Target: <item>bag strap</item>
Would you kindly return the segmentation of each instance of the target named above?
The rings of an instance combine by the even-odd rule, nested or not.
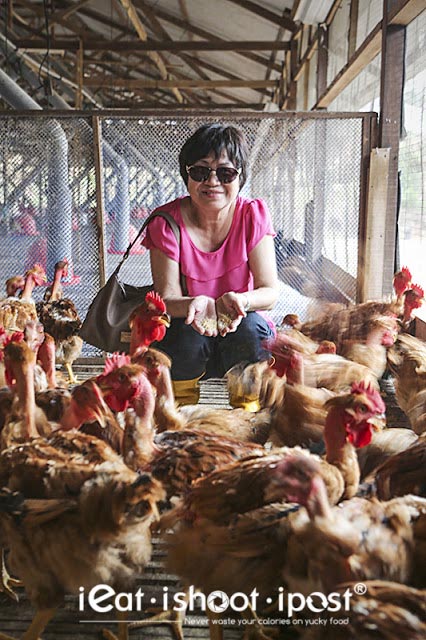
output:
[[[136,236],[127,248],[121,260],[115,269],[115,273],[118,274],[123,264],[129,256],[132,249],[135,245],[150,222],[157,217],[163,217],[167,222],[171,228],[176,239],[177,243],[180,248],[180,228],[171,214],[165,211],[158,211],[152,213],[146,218]],[[180,276],[180,281],[183,295],[187,295],[186,279],[179,266]]]

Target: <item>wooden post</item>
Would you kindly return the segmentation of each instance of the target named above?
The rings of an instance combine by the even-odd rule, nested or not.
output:
[[[303,89],[304,93],[303,100],[303,110],[306,111],[308,110],[309,88],[309,84],[310,64],[310,60],[307,60],[304,71],[304,84]]]
[[[100,120],[98,116],[93,116],[92,120],[95,168],[96,194],[96,217],[99,245],[99,270],[100,286],[103,287],[106,282],[106,250],[105,227],[105,222],[103,178],[102,138],[101,125]]]
[[[372,150],[371,154],[368,195],[366,228],[364,252],[364,268],[358,279],[362,281],[363,295],[363,300],[376,299],[382,299],[382,280],[379,276],[384,270],[386,258],[385,236],[386,232],[386,218],[390,161],[390,149],[376,149]]]
[[[317,101],[327,89],[327,76],[328,54],[328,30],[323,26],[318,27],[318,46],[317,69]]]
[[[291,43],[290,58],[290,77],[289,92],[287,104],[287,110],[296,110],[297,102],[296,100],[297,96],[297,83],[294,79],[295,72],[297,67],[298,47],[298,42],[296,39],[292,39]]]
[[[77,85],[75,97],[75,109],[82,109],[83,105],[83,85],[84,77],[83,73],[84,69],[84,54],[83,43],[80,38],[80,46],[76,54],[76,79]]]
[[[7,4],[7,24],[9,30],[13,29],[13,0],[4,0]]]
[[[349,25],[348,42],[348,60],[350,60],[356,50],[357,30],[358,17],[359,9],[359,0],[351,0],[350,11]]]
[[[385,235],[386,259],[383,270],[382,286],[384,295],[392,293],[392,278],[395,267],[396,233],[396,224],[398,209],[398,164],[399,142],[401,127],[401,118],[405,61],[405,49],[406,27],[401,25],[388,25],[388,1],[384,0],[381,78],[379,136],[379,147],[390,149],[388,186],[386,216],[386,230]]]
[[[376,148],[378,143],[377,117],[375,114],[363,119],[362,130],[362,150],[361,155],[360,178],[361,189],[360,196],[358,238],[358,265],[357,263],[356,298],[357,302],[362,302],[366,300],[365,281],[371,278],[377,279],[375,272],[367,272],[365,261],[367,238],[367,224],[369,213],[368,205],[369,199],[369,175],[371,151]]]

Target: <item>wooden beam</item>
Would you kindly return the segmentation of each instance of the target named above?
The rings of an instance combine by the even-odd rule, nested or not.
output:
[[[304,75],[304,80],[303,89],[304,93],[303,98],[303,108],[306,112],[308,109],[309,87],[309,77],[310,63],[309,60],[305,66]]]
[[[290,46],[289,42],[265,41],[225,41],[221,40],[209,41],[180,41],[166,42],[148,41],[142,42],[134,40],[128,41],[114,42],[84,39],[83,42],[85,50],[94,51],[127,52],[135,51],[152,52],[168,51],[172,52],[189,51],[271,51],[275,50],[282,51],[289,50]],[[76,51],[80,45],[76,39],[68,40],[57,39],[50,42],[51,48]],[[47,44],[45,40],[21,39],[16,42],[17,48],[34,49],[47,49]],[[129,0],[121,0],[126,2]]]
[[[284,63],[281,70],[280,75],[280,80],[278,89],[273,97],[273,101],[281,108],[284,100],[286,88],[285,77],[285,54],[284,57]],[[273,67],[276,60],[277,52],[273,51],[270,56],[268,66],[265,75],[265,79],[270,79]],[[276,40],[280,41],[283,37],[285,31],[283,27],[280,27],[277,34]],[[292,14],[291,16],[292,20],[293,18]]]
[[[349,23],[348,42],[348,59],[350,59],[354,54],[356,50],[357,30],[359,7],[359,0],[351,0],[350,11]]]
[[[187,22],[177,17],[170,14],[163,10],[157,5],[155,8],[155,13],[157,17],[184,30],[201,38],[208,40],[219,39],[214,36],[208,31]],[[268,66],[268,60],[252,52],[245,51],[247,52],[238,51],[237,54],[243,57],[263,66]],[[134,0],[135,5],[141,8],[148,5],[143,0]],[[275,63],[272,67],[274,71],[281,72],[281,66]],[[85,9],[84,11],[89,15],[89,10]],[[95,12],[91,11],[92,17]]]
[[[234,103],[216,103],[210,102],[204,105],[194,104],[196,103],[173,104],[173,105],[160,102],[142,101],[144,100],[136,102],[122,102],[116,103],[121,109],[143,109],[166,110],[169,114],[171,110],[184,111],[186,110],[207,113],[213,110],[217,110],[228,113],[231,111],[263,111],[264,105],[260,103],[242,103],[238,102]]]
[[[424,11],[425,7],[424,0],[396,0],[392,4],[392,6],[389,12],[388,20],[388,24],[406,26],[416,18]]]
[[[250,0],[227,0],[252,13],[274,24],[292,32],[297,31],[297,26],[293,19],[284,15],[281,16],[258,4]]]
[[[326,108],[350,83],[381,51],[381,22],[375,28],[369,35],[351,59],[339,73],[323,94],[319,98],[314,108]]]
[[[141,71],[141,65],[140,58],[136,58],[131,64],[122,59],[118,60],[112,60],[92,58],[85,58],[86,69],[88,65],[96,65],[100,67],[110,67],[113,74],[114,67],[118,67],[127,68],[128,71]],[[201,65],[207,69],[230,80],[241,80],[241,77],[221,69],[215,65],[212,65],[203,61]],[[269,97],[272,96],[272,92],[265,89],[255,88],[254,90]],[[193,58],[191,56],[187,56],[189,64]],[[144,75],[149,75],[144,68]],[[166,66],[169,70],[170,67],[166,62]]]
[[[81,0],[70,7],[61,11],[54,12],[52,16],[49,20],[49,25],[57,24],[65,20],[74,13],[80,10],[84,5],[88,4],[92,0]]]
[[[148,35],[143,24],[142,23],[131,0],[120,0],[127,13],[128,16],[143,44],[145,44],[148,39]],[[151,50],[148,54],[157,66],[161,76],[164,79],[168,78],[168,72],[161,56],[155,51]],[[178,88],[174,85],[171,89],[176,98],[179,103],[183,103],[184,99]]]
[[[292,39],[291,43],[290,60],[290,81],[288,95],[287,100],[285,104],[285,108],[292,111],[296,110],[297,102],[297,82],[295,79],[298,51],[298,44],[296,39]]]
[[[6,18],[7,22],[7,26],[9,30],[13,29],[13,25],[14,7],[13,9],[14,4],[14,0],[8,0],[7,5],[7,16]]]
[[[130,89],[135,88],[145,89],[150,88],[160,89],[181,87],[179,88],[203,88],[208,89],[221,88],[254,88],[258,87],[263,88],[278,88],[278,81],[274,80],[210,80],[196,79],[192,80],[182,79],[158,80],[147,80],[131,78],[124,79],[108,76],[93,76],[85,79],[85,85],[89,87],[113,87]]]
[[[154,12],[151,8],[145,7],[147,8],[142,9],[143,14],[154,34],[159,38],[168,41],[173,40],[157,18]],[[195,58],[191,58],[192,63],[188,62],[189,55],[182,53],[176,55],[186,64],[195,70],[198,75],[205,80],[209,79],[208,75],[201,69],[199,63]],[[195,102],[199,102],[200,100],[193,92],[190,94]],[[167,69],[167,60],[163,59]]]
[[[329,27],[342,3],[342,0],[335,0],[328,13],[326,18],[325,23]]]
[[[302,74],[304,70],[304,66],[309,62],[318,46],[318,40],[316,36],[305,52],[305,53],[297,65],[297,69],[293,78],[297,81]]]
[[[83,94],[84,72],[84,50],[82,44],[76,55],[76,79],[77,87],[75,95],[75,109],[82,109],[83,105]]]
[[[389,176],[387,192],[385,246],[386,258],[383,270],[379,271],[382,275],[383,295],[392,293],[392,278],[396,264],[395,256],[396,240],[396,225],[398,209],[398,165],[399,143],[401,132],[401,120],[404,80],[406,27],[402,25],[388,25],[384,33],[382,48],[381,75],[379,137],[379,147],[390,149],[389,166]],[[383,20],[386,25],[386,15]]]
[[[318,47],[317,70],[317,97],[323,95],[327,87],[327,78],[328,56],[328,30],[321,25],[318,29]]]
[[[314,108],[326,108],[371,61],[380,53],[382,45],[382,21],[373,30],[329,86],[319,98]],[[424,0],[398,0],[389,15],[388,20],[388,25],[407,25],[419,15],[424,9]]]

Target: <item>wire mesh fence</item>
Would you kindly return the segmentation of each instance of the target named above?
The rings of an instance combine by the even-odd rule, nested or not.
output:
[[[100,253],[97,201],[97,189],[103,191],[106,276],[110,275],[145,218],[153,209],[186,193],[186,188],[179,174],[178,153],[184,141],[204,122],[219,121],[234,124],[244,131],[250,148],[249,177],[241,195],[264,198],[271,212],[276,233],[275,244],[281,294],[272,318],[279,323],[284,313],[295,312],[303,318],[310,300],[318,297],[336,301],[356,300],[359,250],[359,223],[362,216],[363,161],[369,154],[363,134],[365,123],[373,114],[213,114],[159,114],[133,113],[126,116],[100,112],[103,170],[100,180],[95,168],[95,146],[91,119],[80,114],[30,115],[5,115],[0,118],[0,215],[1,237],[0,280],[22,273],[36,262],[42,263],[51,279],[55,262],[67,257],[72,265],[64,293],[74,300],[82,318],[100,285],[102,264]],[[121,276],[131,284],[146,284],[151,281],[149,255],[139,243],[125,264]],[[86,346],[85,355],[98,354],[91,347]],[[39,299],[44,291],[36,289],[34,299]]]

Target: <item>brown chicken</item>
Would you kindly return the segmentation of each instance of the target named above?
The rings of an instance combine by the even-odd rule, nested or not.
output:
[[[291,385],[286,383],[285,378],[280,378],[265,360],[253,364],[241,363],[235,366],[226,374],[228,390],[231,398],[235,393],[239,397],[244,397],[247,402],[257,403],[259,407],[270,410],[271,416],[271,423],[269,441],[276,446],[309,446],[322,441],[325,421],[327,413],[325,402],[336,395],[332,392],[325,389],[310,388],[299,384]]]
[[[65,365],[71,383],[77,382],[72,369],[72,363],[80,356],[82,348],[83,341],[78,335],[82,323],[79,317],[75,304],[68,298],[62,298],[61,279],[67,276],[68,272],[68,262],[66,259],[56,263],[54,280],[51,288],[47,296],[48,301],[45,301],[39,304],[38,309],[39,318],[43,325],[47,334],[51,335],[55,341],[56,349],[56,362]]]
[[[193,429],[184,429],[177,431],[165,431],[158,435],[154,434],[154,419],[155,399],[152,387],[147,378],[141,378],[138,397],[133,400],[134,413],[127,412],[125,418],[126,422],[122,452],[124,460],[129,467],[135,470],[142,470],[151,472],[155,478],[162,481],[169,497],[182,494],[193,480],[207,474],[221,466],[248,456],[260,456],[265,453],[263,448],[250,443],[241,442],[236,439],[220,437]]]
[[[258,610],[263,607],[268,596],[276,597],[281,580],[280,569],[286,561],[287,541],[292,529],[291,521],[299,510],[298,506],[287,504],[269,504],[275,500],[286,500],[288,492],[292,498],[298,495],[300,457],[304,458],[308,466],[316,464],[302,453],[288,452],[281,459],[266,456],[258,467],[244,462],[229,466],[195,482],[174,509],[162,516],[161,525],[167,545],[167,566],[182,579],[184,585],[192,585],[206,594],[221,590],[230,596],[238,591],[249,596],[255,588],[258,594]],[[251,618],[247,638],[268,638],[257,623],[255,615],[247,610],[241,613],[245,618]],[[211,638],[222,638],[219,625],[211,625]],[[242,467],[239,474],[236,466]],[[211,612],[207,606],[207,616]]]
[[[6,370],[6,377],[10,384],[14,384],[16,393],[9,415],[5,418],[5,422],[1,433],[0,448],[5,448],[15,443],[24,442],[29,438],[50,433],[50,426],[43,412],[37,409],[35,404],[34,373],[36,355],[24,341],[16,342],[11,340],[4,349],[4,354]]]
[[[341,498],[346,483],[345,498],[355,494],[359,485],[360,473],[355,448],[364,447],[370,442],[374,429],[384,426],[384,416],[385,406],[378,392],[363,383],[353,385],[352,393],[336,396],[330,392],[318,389],[310,389],[301,385],[290,385],[285,383],[264,363],[257,363],[245,368],[239,380],[240,385],[239,390],[250,392],[258,396],[262,406],[269,406],[271,413],[271,429],[269,441],[276,446],[305,446],[318,450],[316,443],[325,442],[326,460],[332,464],[332,471],[336,479],[336,495]],[[364,433],[366,437],[354,438],[350,436],[351,423],[360,435],[366,426]]]
[[[345,343],[351,340],[361,340],[366,338],[366,329],[369,320],[378,316],[389,315],[396,315],[399,319],[402,327],[407,327],[413,318],[413,311],[422,305],[424,298],[424,291],[420,286],[411,283],[411,276],[407,269],[407,274],[400,278],[401,272],[394,275],[394,288],[396,296],[391,302],[369,301],[346,308],[330,312],[326,311],[324,315],[316,320],[306,322],[302,324],[300,329],[304,334],[317,341],[324,340],[332,340],[336,345],[337,353],[341,353]]]
[[[387,366],[387,351],[394,343],[398,333],[397,328],[396,319],[389,316],[379,316],[369,320],[367,324],[367,335],[363,342],[350,341],[343,345],[342,354],[344,357],[367,367],[371,370],[377,379],[382,378]]]
[[[146,368],[129,362],[129,357],[116,354],[107,360],[105,370],[97,379],[105,401],[114,411],[125,411],[131,407],[134,411],[127,411],[125,417],[125,426],[121,451],[126,464],[134,470],[147,470],[163,482],[169,496],[180,495],[193,480],[213,470],[222,465],[249,455],[261,455],[264,451],[263,447],[233,439],[206,433],[201,430],[188,428],[154,434],[156,400],[153,387],[147,376]],[[97,429],[96,436],[106,439],[105,429]],[[158,364],[151,366],[150,375],[152,381],[156,377],[153,370]],[[83,404],[80,400],[74,412]],[[68,419],[64,416],[62,424]]]
[[[343,498],[349,498],[355,495],[358,489],[360,473],[356,455],[356,447],[364,446],[369,442],[374,425],[377,421],[381,422],[384,409],[384,404],[377,392],[358,384],[351,393],[329,400],[326,407],[328,411],[324,431],[326,454],[323,460],[307,451],[299,450],[306,458],[319,461],[320,472],[326,485],[330,502],[334,504]],[[260,461],[255,460],[240,462],[233,467],[229,466],[226,483],[228,486],[235,485],[235,491],[232,495],[223,494],[223,500],[229,502],[229,506],[221,506],[220,513],[222,518],[227,509],[234,510],[233,495],[240,504],[257,498],[251,491],[246,497],[238,490],[240,473],[244,467],[244,477],[242,481],[246,483],[246,477],[258,478],[263,473],[268,473],[268,464],[274,464],[298,450],[284,447],[271,453]],[[222,482],[226,471],[221,468],[217,473],[218,483]],[[204,504],[203,511],[210,500],[204,494],[201,499]],[[216,481],[215,474],[211,474],[210,483],[213,488]],[[246,510],[257,508],[250,505]]]
[[[285,375],[288,383],[294,383],[303,384],[309,387],[324,388],[336,392],[347,390],[355,382],[364,381],[377,389],[379,388],[377,378],[369,368],[333,353],[324,353],[304,354],[294,349],[292,340],[285,333],[281,332],[274,338],[264,342],[265,348],[270,351],[273,359],[271,366],[277,373],[281,377]]]
[[[375,478],[378,497],[382,499],[389,499],[396,496],[402,496],[410,493],[426,497],[426,433],[418,438],[416,443],[409,447],[396,453],[380,465],[376,471]]]
[[[101,391],[94,381],[88,380],[83,383],[72,390],[70,399],[59,418],[61,431],[78,430],[83,433],[95,436],[106,442],[110,446],[117,452],[121,453],[122,449],[124,433],[116,418],[105,402]]]
[[[318,473],[312,476],[312,481],[303,504],[307,512],[301,512],[298,522],[293,524],[293,535],[289,541],[287,562],[284,568],[283,575],[290,592],[297,591],[307,595],[313,591],[329,593],[340,583],[352,580],[360,581],[378,579],[407,583],[415,581],[417,551],[414,527],[417,520],[426,514],[426,499],[413,496],[406,496],[386,502],[353,498],[334,507],[330,507],[325,487]]]
[[[222,437],[235,439],[241,442],[251,442],[263,445],[269,437],[271,416],[269,411],[261,411],[255,414],[239,409],[218,409],[197,405],[189,405],[176,409],[170,375],[170,360],[159,351],[152,348],[147,348],[131,358],[122,354],[115,354],[106,361],[105,372],[96,379],[104,393],[106,401],[113,410],[122,412],[124,404],[119,400],[124,392],[128,403],[127,392],[123,387],[123,376],[142,370],[156,391],[155,410],[155,423],[157,431],[187,429],[200,431]],[[136,383],[133,384],[135,394],[137,394]]]
[[[382,465],[387,460],[399,453],[404,451],[416,443],[419,437],[410,429],[390,427],[373,433],[370,443],[366,446],[357,450],[357,453],[362,479],[368,478],[369,474],[374,474],[378,467]]]
[[[2,514],[0,526],[0,543],[9,550],[8,562],[13,571],[22,578],[29,598],[36,609],[36,614],[24,637],[36,640],[67,594],[78,594],[81,587],[88,589],[97,584],[106,583],[118,591],[128,591],[151,557],[151,538],[150,527],[157,516],[157,504],[164,496],[161,485],[148,474],[138,474],[125,467],[119,457],[111,462],[111,449],[106,458],[110,461],[107,467],[101,464],[92,478],[79,483],[82,460],[86,458],[86,451],[75,468],[69,455],[62,469],[56,466],[57,496],[31,498],[2,489],[0,493],[0,510]],[[22,470],[29,474],[33,460],[29,455]],[[74,480],[73,495],[64,497],[70,485]],[[119,638],[127,637],[122,622]],[[90,443],[90,436],[85,435],[86,445]],[[66,471],[60,479],[61,470]]]
[[[10,278],[6,280],[5,286],[6,290],[6,297],[19,297],[19,293],[24,289],[25,285],[25,278],[21,275],[17,275]]]
[[[154,341],[161,341],[164,337],[167,329],[170,325],[170,317],[166,311],[166,306],[162,298],[157,292],[149,291],[146,295],[144,303],[135,308],[130,315],[129,320],[129,325],[131,330],[130,345],[130,354],[133,355],[145,350]]]
[[[35,304],[31,296],[34,288],[43,284],[46,280],[46,276],[43,268],[39,265],[35,265],[34,268],[26,272],[25,277],[25,285],[20,298],[10,297],[4,299],[0,301],[0,326],[9,331],[23,331],[28,320],[37,320],[37,316]]]
[[[227,477],[228,467],[195,482],[180,503],[161,520],[168,546],[168,567],[187,583],[199,587],[206,595],[219,589],[230,595],[237,591],[250,595],[255,588],[261,605],[267,596],[276,596],[284,575],[290,591],[306,594],[319,590],[328,594],[343,579],[366,579],[370,577],[405,580],[411,576],[411,565],[414,555],[413,523],[426,508],[426,501],[406,499],[383,504],[354,499],[330,510],[318,463],[307,456],[294,452],[285,460],[269,464],[269,473],[253,475],[253,469],[243,463],[237,485],[234,478]],[[307,507],[309,514],[293,505],[267,503],[280,499],[295,501]],[[251,638],[264,637],[260,629],[251,624]]]
[[[406,414],[414,431],[419,435],[426,431],[426,342],[405,333],[399,335],[395,345],[388,350],[388,362],[390,370],[395,377],[395,392],[397,401],[400,407]]]
[[[343,601],[344,594],[349,588],[350,594],[350,605],[346,611],[342,606],[341,611],[325,612],[320,615],[326,622],[322,625],[311,624],[308,630],[302,634],[302,640],[399,640],[404,637],[413,640],[423,640],[426,636],[426,590],[419,590],[399,583],[379,580],[369,580],[364,583],[367,591],[363,594],[357,592],[357,583],[349,582],[336,589]]]
[[[37,406],[41,408],[45,414],[49,422],[55,422],[59,423],[64,412],[71,400],[71,393],[67,388],[60,387],[53,389],[48,389],[35,393],[35,399]]]

